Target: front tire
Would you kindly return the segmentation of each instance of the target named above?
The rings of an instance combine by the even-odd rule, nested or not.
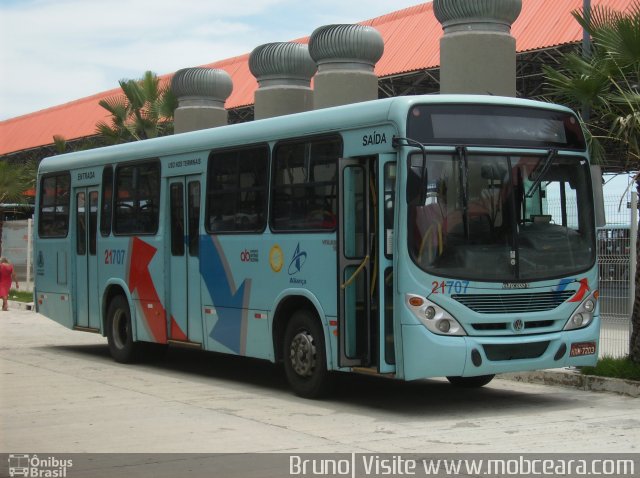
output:
[[[294,312],[285,330],[283,346],[283,356],[285,373],[290,386],[297,395],[307,398],[318,398],[327,393],[330,387],[331,379],[327,366],[325,343],[323,329],[315,315],[307,310],[299,310]]]
[[[137,361],[139,357],[140,344],[136,343],[133,338],[133,332],[129,305],[126,299],[122,296],[118,294],[110,303],[107,314],[107,334],[109,349],[112,356],[117,362],[124,363],[131,363]]]
[[[485,375],[469,377],[450,376],[446,377],[449,382],[453,385],[457,387],[464,388],[478,388],[488,384],[496,376],[493,374],[489,375]]]

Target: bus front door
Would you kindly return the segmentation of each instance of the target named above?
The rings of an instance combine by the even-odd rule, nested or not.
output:
[[[169,220],[170,228],[169,269],[166,280],[168,295],[168,305],[167,310],[169,326],[169,340],[202,344],[203,336],[200,301],[199,248],[199,233],[201,190],[200,176],[187,176],[169,179]]]
[[[339,305],[338,332],[339,366],[344,367],[376,367],[379,373],[395,373],[395,343],[393,305],[393,251],[396,181],[396,154],[381,154],[376,157],[341,159],[340,177],[338,253],[339,261]]]
[[[98,303],[97,252],[97,218],[99,193],[97,187],[74,188],[75,214],[75,246],[75,271],[74,296],[76,316],[75,323],[76,328],[100,330],[100,311]]]
[[[339,189],[338,278],[339,313],[338,318],[338,347],[339,367],[369,367],[375,359],[372,355],[372,343],[375,332],[372,322],[372,284],[371,277],[373,258],[371,229],[374,225],[371,200],[373,192],[370,187],[375,186],[370,175],[373,167],[374,158],[367,157],[355,159],[340,159]]]

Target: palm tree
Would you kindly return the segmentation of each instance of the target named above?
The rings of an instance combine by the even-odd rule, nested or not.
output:
[[[8,160],[0,161],[0,203],[3,204],[9,203],[22,204],[28,204],[28,198],[25,194],[28,190],[34,188],[36,177],[36,169],[34,163],[21,164],[21,165],[10,163]]]
[[[54,145],[54,147],[56,154],[64,154],[67,150],[67,142],[65,137],[61,135],[53,135]]]
[[[147,71],[140,80],[128,80],[124,79],[119,81],[123,94],[111,97],[100,101],[99,104],[111,114],[110,122],[101,121],[96,124],[97,131],[107,143],[113,144],[146,139],[166,135],[173,133],[173,112],[177,106],[177,101],[170,88],[169,81],[162,82],[152,71]]]
[[[572,12],[573,16],[592,37],[593,49],[591,57],[587,59],[573,53],[564,56],[560,70],[545,67],[549,93],[556,98],[577,107],[589,105],[592,117],[585,125],[588,129],[592,156],[596,161],[623,171],[640,171],[640,1],[634,0],[623,13],[601,5],[594,7],[588,16],[581,10]],[[635,300],[632,317],[633,330],[631,338],[630,357],[635,363],[640,363],[640,267],[636,267]],[[640,174],[635,175],[635,184],[640,196]],[[607,156],[605,151],[613,147],[616,151],[614,155]],[[636,249],[640,260],[640,240],[636,239]]]

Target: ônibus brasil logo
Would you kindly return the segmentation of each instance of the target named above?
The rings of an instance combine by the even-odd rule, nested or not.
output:
[[[67,477],[67,469],[73,467],[73,460],[69,459],[60,459],[52,456],[42,457],[38,457],[38,455],[20,454],[10,454],[8,457],[9,477],[21,476],[26,477],[51,478],[63,478]]]

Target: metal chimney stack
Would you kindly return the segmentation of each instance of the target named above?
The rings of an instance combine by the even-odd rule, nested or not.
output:
[[[316,71],[316,67],[309,55],[307,45],[290,42],[266,43],[257,47],[252,51],[249,57],[249,67],[251,72],[258,81],[259,87],[255,92],[254,109],[254,116],[256,120],[311,110],[313,106],[313,92],[310,87],[310,81]]]
[[[314,79],[314,108],[317,109],[346,104],[377,99],[378,95],[378,79],[374,72],[375,63],[383,56],[384,44],[382,37],[378,31],[372,27],[352,24],[342,25],[338,24],[319,27],[312,33],[309,43],[309,53],[318,66],[318,72]]]
[[[443,26],[444,33],[440,45],[440,77],[441,93],[468,93],[516,96],[516,40],[510,33],[512,24],[519,16],[522,6],[522,0],[433,0],[435,16]]]
[[[232,79],[226,71],[218,69],[196,67],[181,69],[175,73],[171,82],[171,89],[178,100],[179,105],[174,114],[174,130],[176,134],[191,131],[226,125],[228,121],[228,114],[224,107],[224,103],[231,93],[233,88]]]

